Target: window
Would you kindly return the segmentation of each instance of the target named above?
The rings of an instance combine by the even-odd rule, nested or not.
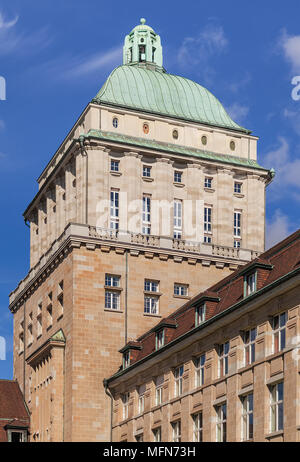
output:
[[[255,360],[255,347],[256,333],[256,328],[254,328],[248,330],[244,332],[244,366],[246,366],[252,364]]]
[[[136,441],[137,443],[142,442],[143,442],[143,434],[138,434],[140,435],[136,435]]]
[[[164,329],[161,329],[158,333],[157,331],[156,338],[156,349],[159,349],[163,347],[164,345]]]
[[[37,338],[39,338],[42,334],[42,304],[41,302],[38,306],[37,311]]]
[[[203,135],[201,138],[201,141],[203,145],[206,145],[207,143],[207,136]]]
[[[172,438],[173,442],[181,442],[181,423],[182,422],[178,421],[174,423],[172,423]]]
[[[159,288],[159,284],[158,281],[149,280],[145,280],[144,285],[144,291],[151,292],[158,292]]]
[[[24,350],[24,322],[23,320],[20,324],[19,331],[19,352],[23,352]]]
[[[180,396],[182,394],[183,386],[183,374],[184,368],[182,365],[174,370],[174,397]]]
[[[155,405],[158,406],[162,404],[163,400],[163,391],[164,375],[157,377],[155,384]]]
[[[149,125],[146,123],[144,123],[143,126],[143,132],[146,134],[150,133],[149,132]]]
[[[110,170],[113,172],[119,172],[119,161],[113,160],[111,160],[111,165]]]
[[[105,286],[114,287],[119,287],[120,285],[120,276],[113,275],[107,274],[105,276]]]
[[[119,228],[119,190],[116,190],[112,189],[110,193],[110,229],[118,230]]]
[[[280,314],[273,317],[272,322],[273,336],[272,334],[273,353],[276,353],[283,350],[285,348],[286,344],[286,328],[287,316],[286,312],[284,312]]]
[[[213,179],[209,177],[205,177],[204,183],[204,187],[210,189],[212,188],[212,181]]]
[[[130,366],[130,350],[126,351],[123,355],[123,369],[125,369]]]
[[[241,397],[242,409],[242,440],[245,441],[249,440],[253,438],[253,395],[252,393],[245,396]]]
[[[196,307],[195,312],[195,327],[196,327],[205,321],[205,315],[206,309],[205,304],[199,305],[201,306]]]
[[[273,432],[283,430],[284,422],[283,408],[284,386],[283,382],[279,382],[270,387],[270,409],[271,417],[270,421],[271,425],[270,431]]]
[[[187,284],[183,284],[175,283],[174,286],[174,295],[179,296],[188,296],[188,286]]]
[[[202,412],[199,413],[194,415],[193,416],[193,441],[196,442],[202,442],[203,440],[203,421]]]
[[[242,183],[238,182],[234,182],[234,193],[237,194],[241,194],[242,192]]]
[[[27,345],[30,346],[33,342],[33,335],[32,324],[31,322],[28,326],[28,336]]]
[[[221,405],[216,407],[217,420],[216,431],[216,438],[217,442],[226,442],[226,429],[227,411],[227,407],[225,403]]]
[[[228,373],[228,366],[229,346],[229,341],[219,345],[218,357],[219,355],[218,366],[218,377],[222,377]]]
[[[9,429],[7,430],[8,442],[27,442],[27,430],[20,430],[12,429],[14,430]]]
[[[178,139],[179,133],[178,135],[178,130],[174,129],[172,133],[172,135],[174,139]]]
[[[52,302],[52,293],[51,291],[48,295],[48,301],[49,303],[47,307],[47,328],[50,328],[52,326],[53,322]]]
[[[237,238],[241,238],[241,217],[242,213],[239,211],[235,211],[234,214],[234,237]]]
[[[129,400],[129,392],[127,392],[122,395],[123,411],[123,420],[128,418]]]
[[[105,292],[105,307],[106,309],[110,309],[119,310],[120,306],[120,293],[118,292],[107,290]]]
[[[150,178],[151,176],[151,167],[145,166],[143,166],[143,177],[145,177]]]
[[[146,388],[146,385],[143,385],[139,387],[138,396],[138,413],[140,414],[144,412],[144,400]]]
[[[147,235],[151,234],[151,197],[149,196],[144,195],[143,198],[142,220],[142,233]]]
[[[154,442],[161,442],[161,427],[159,427],[153,430]]]
[[[57,297],[58,303],[58,317],[64,316],[63,315],[64,307],[64,303],[63,286],[63,281],[60,281],[59,285],[58,283],[58,293]]]
[[[256,272],[250,274],[245,276],[245,296],[249,296],[250,295],[256,291]]]
[[[174,173],[174,182],[177,183],[181,183],[182,181],[182,172],[176,171]]]
[[[177,239],[181,239],[182,235],[182,201],[180,200],[174,200],[174,238]]]
[[[118,118],[114,117],[112,123],[114,128],[117,128],[118,126]]]
[[[234,239],[234,248],[240,248],[241,246],[241,240],[239,239]]]
[[[144,301],[144,313],[149,314],[158,314],[159,310],[159,308],[158,297],[152,296],[145,296]]]
[[[204,354],[196,358],[194,363],[195,365],[195,387],[197,388],[203,385],[204,385],[204,374],[205,362],[206,358],[205,354]]]
[[[204,208],[204,243],[211,243],[212,225],[212,208],[207,206],[205,207]]]

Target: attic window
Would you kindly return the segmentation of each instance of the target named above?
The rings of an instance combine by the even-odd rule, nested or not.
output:
[[[246,297],[250,295],[256,291],[256,285],[257,275],[256,271],[244,276],[244,297]]]
[[[130,366],[130,350],[126,351],[123,355],[123,369],[125,369]]]
[[[145,45],[139,45],[139,62],[145,62],[146,60],[146,49]]]
[[[205,321],[205,317],[206,307],[205,303],[203,303],[195,308],[195,327],[199,326],[201,324]]]
[[[157,350],[163,347],[165,342],[164,329],[161,329],[161,330],[157,332],[156,337],[156,350]]]

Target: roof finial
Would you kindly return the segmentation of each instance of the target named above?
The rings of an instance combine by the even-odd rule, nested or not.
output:
[[[145,18],[141,18],[140,21],[140,22],[143,26],[146,22],[146,19]]]

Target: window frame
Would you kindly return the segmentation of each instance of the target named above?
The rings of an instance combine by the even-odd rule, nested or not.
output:
[[[189,285],[188,284],[180,283],[174,283],[174,296],[188,297],[188,293]],[[187,293],[180,293],[183,291],[180,289],[185,289],[185,292]],[[178,288],[178,293],[176,293],[176,288]]]
[[[252,271],[252,272],[245,275],[244,278],[244,297],[247,297],[251,295],[256,292],[257,288],[257,271]]]
[[[143,194],[142,203],[142,234],[145,235],[150,235],[151,233],[151,195]]]
[[[159,314],[159,297],[154,295],[145,295],[144,298],[144,314],[148,314],[155,315]]]
[[[110,229],[116,230],[116,232],[119,228],[119,219],[120,205],[119,201],[120,197],[120,191],[117,189],[112,188],[110,191]]]
[[[163,328],[156,333],[156,350],[160,349],[161,348],[165,345],[165,329]]]
[[[182,183],[182,172],[177,170],[175,170],[174,173],[174,183]]]
[[[195,380],[194,382],[195,388],[198,388],[204,385],[205,377],[205,370],[206,354],[204,353],[195,358],[194,361],[194,371],[195,375],[194,376]]]
[[[216,441],[219,442],[226,442],[227,440],[227,404],[226,402],[216,406],[215,405],[216,417]],[[225,418],[224,415],[224,408],[225,410]]]
[[[179,421],[173,422],[171,423],[172,427],[172,442],[181,442],[181,420],[177,420]]]
[[[270,398],[270,429],[271,433],[284,430],[284,382],[280,381],[269,386]],[[282,384],[282,399],[279,399],[279,392],[278,387]],[[275,401],[274,399],[274,395],[273,391],[275,391]],[[280,425],[280,421],[282,418],[282,425]],[[281,419],[280,416],[280,412],[281,414]]]
[[[204,188],[208,189],[212,189],[212,187],[213,177],[205,177],[204,180]]]
[[[287,311],[284,311],[279,313],[272,317],[272,353],[274,354],[284,350],[286,346],[286,326],[288,319],[288,315]],[[277,317],[278,319],[278,328],[274,328],[275,320]],[[281,319],[284,314],[284,324],[280,326],[281,322]],[[276,337],[278,334],[278,344],[276,349]]]
[[[205,322],[206,312],[206,303],[203,303],[195,307],[195,327],[196,327]]]
[[[120,310],[120,293],[121,292],[110,289],[105,289],[105,303],[104,305],[105,309],[116,311]]]
[[[183,201],[179,199],[174,199],[173,204],[173,235],[174,239],[182,239],[183,218]]]
[[[181,396],[183,392],[183,382],[184,366],[182,365],[177,367],[176,367],[173,372],[174,380],[174,398]]]
[[[230,343],[231,342],[227,341],[220,344],[218,346],[218,378],[224,377],[228,374],[229,368],[229,359]],[[227,347],[228,344],[228,351],[226,351]]]
[[[241,434],[242,441],[248,441],[253,439],[254,429],[254,397],[253,392],[247,394],[240,397],[241,403],[241,428],[242,436]],[[252,424],[251,424],[250,420],[252,419]],[[251,400],[248,399],[252,396]],[[250,430],[251,426],[252,425],[252,430]],[[251,407],[252,404],[252,409]]]
[[[120,162],[119,160],[111,159],[110,160],[110,172],[120,172]]]
[[[257,335],[257,327],[253,327],[255,328],[250,328],[245,330],[243,333],[244,353],[244,367],[251,365],[255,360],[256,339]],[[247,334],[249,334],[249,339],[247,339]],[[253,334],[254,332],[254,336],[253,338]],[[248,357],[247,359],[247,355],[248,353]]]
[[[202,411],[192,415],[193,423],[193,441],[196,442],[202,442],[203,440],[203,413]]]

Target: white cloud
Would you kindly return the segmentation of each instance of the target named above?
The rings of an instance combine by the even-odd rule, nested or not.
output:
[[[236,102],[231,105],[225,108],[228,113],[233,120],[238,123],[242,123],[246,118],[249,112],[249,107],[245,106],[242,105]]]
[[[283,116],[291,122],[292,127],[297,134],[298,135],[300,136],[300,111],[297,112],[297,111],[286,109],[284,109]],[[300,101],[299,104],[300,106]]]
[[[283,137],[278,137],[279,146],[267,153],[264,157],[264,163],[267,167],[275,169],[276,175],[270,188],[271,188],[272,194],[267,195],[273,201],[283,197],[287,193],[289,197],[293,194],[294,199],[298,198],[300,191],[300,159],[293,159],[290,154],[290,147],[288,141]]]
[[[280,37],[279,44],[280,48],[281,48],[286,59],[290,64],[293,72],[300,72],[300,35],[289,36],[285,29]]]
[[[266,249],[268,249],[284,239],[292,232],[288,217],[282,213],[281,209],[277,209],[271,219],[266,221]]]
[[[13,20],[9,21],[5,21],[3,13],[0,10],[0,30],[3,29],[9,29],[14,26],[17,22],[18,20],[18,16],[16,16]]]
[[[208,80],[210,80],[214,74],[214,71],[209,62],[212,57],[224,52],[228,44],[228,40],[225,35],[223,27],[215,24],[209,24],[195,37],[186,37],[179,49],[177,56],[177,60],[182,67],[192,67],[201,65],[201,70],[202,76]]]

